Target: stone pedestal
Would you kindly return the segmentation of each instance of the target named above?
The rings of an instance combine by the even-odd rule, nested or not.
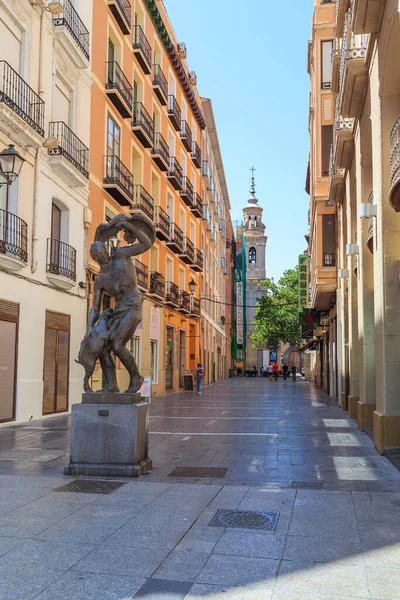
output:
[[[152,468],[152,462],[148,455],[148,435],[149,401],[141,398],[140,394],[119,394],[98,393],[94,394],[83,394],[82,404],[72,405],[71,445],[70,450],[70,462],[64,469],[64,475],[79,475],[125,477],[138,477]]]

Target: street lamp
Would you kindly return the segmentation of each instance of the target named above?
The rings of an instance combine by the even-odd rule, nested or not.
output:
[[[4,183],[0,181],[0,186],[5,185],[7,186],[6,191],[6,213],[8,209],[9,186],[16,180],[20,173],[22,166],[25,161],[12,144],[10,144],[7,148],[0,152],[0,176],[4,178]]]
[[[192,278],[189,283],[188,285],[190,293],[190,307],[192,313],[193,311],[193,300],[195,292],[197,285],[193,278]]]

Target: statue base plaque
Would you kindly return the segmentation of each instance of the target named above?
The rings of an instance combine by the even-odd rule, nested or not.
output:
[[[93,393],[83,395],[82,404],[72,405],[71,443],[70,450],[70,462],[64,469],[64,475],[84,475],[102,477],[108,476],[117,477],[138,477],[152,469],[152,462],[148,455],[148,436],[149,400],[141,398],[139,394],[125,394]]]

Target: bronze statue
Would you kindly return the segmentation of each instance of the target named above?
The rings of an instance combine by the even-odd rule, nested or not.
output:
[[[95,240],[90,249],[90,255],[100,266],[100,271],[95,280],[93,303],[90,313],[87,333],[82,342],[77,362],[85,367],[84,388],[85,392],[92,392],[89,383],[89,379],[93,373],[96,361],[100,359],[101,366],[107,383],[101,392],[118,393],[119,389],[117,382],[114,354],[118,357],[129,373],[130,379],[129,386],[125,393],[136,393],[143,383],[143,378],[140,374],[132,353],[125,346],[131,338],[142,319],[143,294],[137,288],[136,270],[131,258],[147,251],[155,242],[155,231],[153,225],[143,217],[119,214],[108,223],[101,224],[96,228]],[[104,293],[115,298],[115,306],[100,312]],[[124,231],[124,239],[130,245],[120,246],[118,241],[116,248],[109,242],[110,238],[115,238],[120,231]]]

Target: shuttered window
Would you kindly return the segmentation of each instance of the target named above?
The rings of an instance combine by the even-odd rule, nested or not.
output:
[[[14,30],[12,32],[5,22],[0,19],[0,54],[1,60],[4,60],[9,63],[14,70],[20,73],[21,63],[21,32]]]
[[[68,410],[68,391],[69,369],[70,324],[70,316],[49,311],[46,311],[44,354],[44,361],[43,378],[44,382],[43,393],[43,414],[51,414]]]
[[[15,419],[15,392],[17,357],[18,323],[19,323],[19,305],[15,303],[0,299],[0,422],[10,421]]]
[[[54,110],[54,121],[61,121],[65,123],[69,126],[71,118],[71,92],[63,82],[57,77],[55,89]]]
[[[321,54],[322,70],[321,85],[322,89],[330,89],[332,80],[332,52],[333,44],[332,40],[328,41],[323,41],[321,44]]]

